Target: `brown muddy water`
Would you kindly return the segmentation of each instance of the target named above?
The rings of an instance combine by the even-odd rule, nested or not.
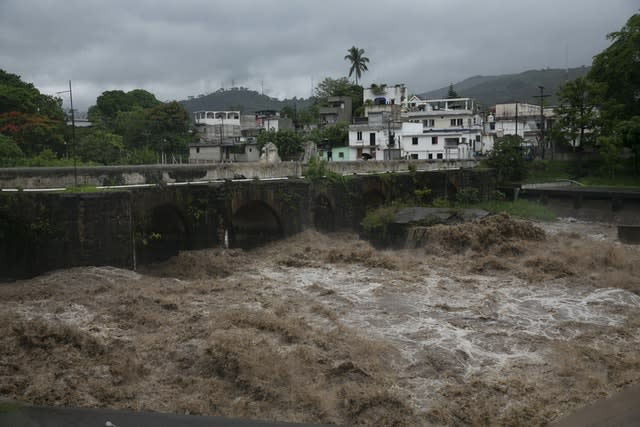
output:
[[[181,253],[178,257],[138,272],[106,267],[84,267],[53,272],[30,280],[0,285],[0,396],[43,405],[101,407],[344,425],[543,425],[640,380],[640,250],[616,242],[612,226],[568,221],[541,224],[494,216],[466,224],[417,230],[408,250],[378,251],[353,234],[325,234],[309,231],[252,251],[214,249]]]

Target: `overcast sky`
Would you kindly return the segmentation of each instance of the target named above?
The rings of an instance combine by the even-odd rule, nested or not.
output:
[[[178,100],[232,85],[249,87],[274,97],[309,97],[313,84],[328,76],[336,78],[347,75],[349,64],[343,59],[351,45],[363,48],[371,61],[362,83],[406,83],[411,93],[425,92],[473,76],[511,73],[534,69],[565,67],[567,54],[569,67],[589,65],[593,56],[608,46],[606,34],[620,29],[631,15],[639,11],[639,0],[401,0],[387,1],[311,0],[183,0],[179,1],[123,0],[94,1],[88,0],[0,0],[0,68],[18,75],[49,95],[66,89],[71,79],[76,109],[85,110],[106,90],[144,88],[163,100]],[[63,94],[67,108],[68,96]]]

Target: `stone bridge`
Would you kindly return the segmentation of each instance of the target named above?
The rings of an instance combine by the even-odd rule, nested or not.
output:
[[[152,187],[113,191],[79,193],[63,192],[0,192],[0,279],[7,280],[31,276],[53,269],[87,265],[108,265],[134,269],[139,265],[167,259],[180,251],[224,246],[249,248],[311,228],[323,231],[358,229],[367,209],[395,200],[412,198],[416,189],[430,188],[432,197],[453,197],[462,188],[475,187],[485,198],[495,187],[493,174],[488,170],[460,169],[440,171],[389,173],[312,181],[296,178],[263,181],[257,180],[231,181],[167,186],[160,184]]]

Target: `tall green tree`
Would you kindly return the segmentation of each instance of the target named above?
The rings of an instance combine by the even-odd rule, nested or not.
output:
[[[459,97],[458,93],[454,90],[453,85],[453,83],[451,83],[448,90],[447,98],[450,99],[459,98]]]
[[[615,117],[623,120],[640,115],[640,14],[633,14],[620,31],[608,34],[607,38],[612,41],[611,45],[602,52],[594,57],[592,67],[588,75],[589,79],[593,81],[606,84],[606,96],[611,102],[608,107],[615,103],[621,106],[616,112]]]
[[[105,91],[96,99],[96,105],[90,107],[88,112],[89,118],[92,122],[100,124],[112,129],[115,123],[118,113],[150,108],[161,104],[161,102],[151,93],[141,89],[135,89],[128,92],[120,90]]]
[[[565,139],[575,147],[577,141],[581,146],[592,145],[596,142],[602,123],[600,108],[603,102],[606,89],[606,84],[597,83],[583,77],[578,78],[568,82],[559,88],[558,94],[561,104],[555,111],[559,118],[555,125],[560,131],[560,135],[564,135]]]
[[[49,118],[53,120],[63,121],[65,117],[62,107],[62,98],[41,94],[39,90],[30,83],[23,82],[19,76],[0,69],[0,113],[18,112],[31,114],[35,114]]]
[[[76,140],[76,154],[81,161],[88,162],[93,162],[106,165],[111,164],[118,163],[124,155],[125,149],[121,136],[109,132],[103,129],[95,128],[88,131],[80,135]]]
[[[494,147],[487,159],[487,164],[496,170],[498,181],[501,183],[515,182],[523,179],[526,173],[525,161],[523,155],[522,147],[523,139],[517,135],[506,135],[500,138],[495,142]]]
[[[357,86],[358,81],[361,77],[363,72],[368,70],[367,64],[369,63],[369,58],[365,57],[364,54],[365,53],[364,49],[353,46],[348,50],[348,54],[343,58],[349,61],[351,65],[349,73],[350,78],[355,72],[355,82]]]

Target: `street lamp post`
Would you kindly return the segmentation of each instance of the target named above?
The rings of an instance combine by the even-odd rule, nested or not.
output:
[[[75,115],[73,106],[72,89],[71,80],[69,80],[69,90],[57,92],[56,94],[69,93],[70,97],[71,116],[72,128],[72,154],[74,165],[74,186],[76,187],[78,186],[77,171],[76,145],[75,142]]]

